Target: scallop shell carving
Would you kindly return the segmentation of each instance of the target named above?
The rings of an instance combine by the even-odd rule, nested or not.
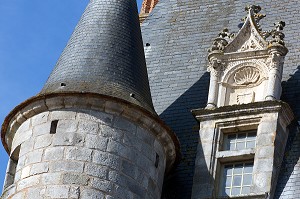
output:
[[[260,76],[260,74],[258,70],[252,67],[248,67],[244,68],[235,73],[234,78],[236,84],[239,85],[248,85],[257,82]]]

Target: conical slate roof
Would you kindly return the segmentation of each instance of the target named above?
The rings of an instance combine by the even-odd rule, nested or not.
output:
[[[141,34],[140,30],[136,0],[91,0],[56,65],[40,94],[40,95],[52,93],[73,92],[93,93],[106,95],[122,99],[140,106],[155,114],[152,102],[149,86]]]

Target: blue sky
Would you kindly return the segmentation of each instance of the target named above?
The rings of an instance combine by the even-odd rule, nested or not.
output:
[[[16,106],[30,97],[36,95],[41,89],[53,68],[86,6],[89,0],[1,0],[0,3],[0,121],[1,125],[8,113]],[[1,143],[0,150],[0,188],[1,190],[4,179],[8,157]],[[142,0],[136,0],[140,8]]]

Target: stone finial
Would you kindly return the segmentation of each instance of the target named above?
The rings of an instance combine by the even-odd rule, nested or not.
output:
[[[285,36],[282,32],[278,31],[275,31],[271,34],[273,39],[269,42],[272,44],[279,44],[283,46],[285,45],[285,42],[283,40]]]
[[[261,19],[262,19],[267,16],[264,14],[258,13],[261,11],[261,7],[257,5],[248,5],[245,7],[245,11],[249,12],[254,18],[259,31],[261,31],[262,30],[259,23]],[[248,16],[245,17],[241,19],[244,23],[245,22]]]
[[[223,51],[225,47],[228,43],[227,39],[230,39],[234,37],[234,34],[229,32],[230,31],[226,28],[224,28],[218,35],[219,37],[214,40],[212,45],[210,49],[209,48],[208,52],[219,51]]]
[[[247,12],[251,10],[255,13],[257,14],[258,13],[261,11],[261,7],[258,5],[248,5],[245,7],[245,11],[247,11]]]
[[[210,53],[214,51],[222,51],[226,48],[224,47],[229,43],[225,40],[227,39],[220,38],[218,38],[214,40],[212,45],[210,49],[208,49],[209,54]]]
[[[278,21],[280,22],[274,23],[275,29],[277,31],[282,31],[285,26],[286,25],[284,21]]]
[[[229,32],[229,29],[228,28],[224,28],[222,31],[222,32],[219,33],[219,37],[221,38],[225,38],[223,39],[227,38],[230,39],[234,37],[234,34]]]
[[[263,34],[265,38],[267,38],[271,36],[272,36],[273,39],[269,42],[272,44],[278,44],[284,46],[285,44],[284,40],[285,36],[283,32],[282,34],[282,30],[283,30],[285,26],[285,22],[284,21],[280,21],[276,23],[274,23],[274,28],[273,30],[264,32],[264,34]]]

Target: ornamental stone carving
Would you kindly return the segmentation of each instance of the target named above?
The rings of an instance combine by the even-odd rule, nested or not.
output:
[[[252,84],[256,82],[257,82],[260,77],[259,71],[256,68],[252,67],[246,67],[236,72],[234,76],[235,83],[238,85],[247,85]]]
[[[283,21],[274,24],[274,29],[269,31],[263,31],[259,23],[266,15],[260,13],[261,7],[252,4],[244,9],[249,13],[243,20],[243,25],[236,35],[231,34],[228,29],[224,29],[213,42],[213,44],[209,50],[208,61],[209,61],[208,70],[211,75],[208,100],[206,109],[212,109],[223,106],[238,104],[244,104],[261,101],[279,99],[281,94],[281,87],[282,69],[285,55],[288,51],[284,42],[284,35],[282,31],[285,25]]]

